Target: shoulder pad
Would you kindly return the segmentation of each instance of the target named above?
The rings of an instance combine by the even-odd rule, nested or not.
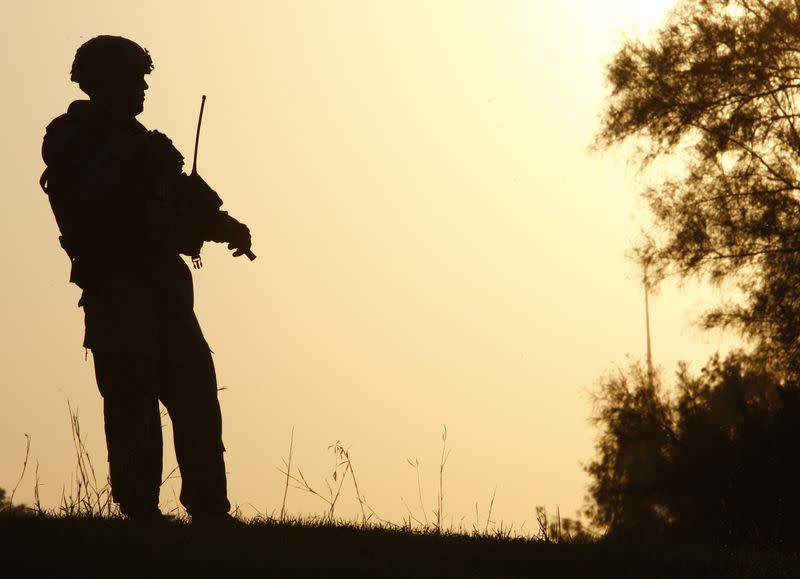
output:
[[[167,135],[156,130],[148,131],[153,153],[160,161],[163,165],[170,166],[176,166],[180,169],[183,165],[184,159],[183,155],[179,152]]]

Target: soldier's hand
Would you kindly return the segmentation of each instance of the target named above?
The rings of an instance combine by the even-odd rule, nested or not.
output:
[[[228,240],[228,249],[234,250],[233,256],[237,257],[246,253],[251,248],[252,242],[250,232],[248,227],[241,223],[236,223],[236,226],[231,228],[231,235]]]

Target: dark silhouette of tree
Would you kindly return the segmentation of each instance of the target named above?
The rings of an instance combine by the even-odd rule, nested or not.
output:
[[[600,149],[629,141],[637,146],[636,158],[645,166],[657,159],[669,159],[667,176],[644,193],[656,224],[638,251],[648,261],[653,280],[668,275],[708,277],[711,281],[736,283],[742,291],[742,300],[718,305],[703,318],[708,327],[733,327],[752,340],[766,360],[786,377],[800,376],[800,231],[800,181],[796,162],[800,149],[800,114],[797,103],[800,90],[800,4],[792,0],[680,0],[661,27],[647,39],[627,39],[606,68],[611,91],[596,144]]]
[[[586,468],[592,479],[589,490],[592,503],[587,513],[595,524],[608,529],[612,537],[624,539],[633,538],[652,539],[662,534],[664,529],[664,501],[662,483],[666,468],[670,440],[673,435],[671,409],[664,395],[659,374],[650,373],[639,364],[633,364],[625,371],[621,370],[602,379],[598,391],[595,395],[593,422],[601,431],[597,444],[598,457]]]
[[[607,529],[611,537],[629,539],[673,538],[721,542],[797,543],[800,538],[796,523],[800,514],[800,468],[797,461],[797,443],[800,439],[800,391],[795,383],[781,383],[761,359],[737,351],[724,359],[714,356],[698,376],[692,376],[685,366],[678,368],[675,391],[667,397],[657,375],[653,384],[640,364],[601,380],[593,419],[602,431],[597,443],[598,457],[586,468],[591,477],[589,514],[594,523]]]

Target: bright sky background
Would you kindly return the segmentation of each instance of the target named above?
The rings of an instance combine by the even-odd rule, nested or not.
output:
[[[588,392],[603,373],[644,355],[644,310],[639,274],[625,256],[644,219],[636,197],[642,183],[622,152],[589,153],[605,94],[603,67],[625,31],[646,30],[660,20],[671,1],[418,0],[119,2],[95,1],[45,2],[32,0],[5,6],[0,47],[5,88],[0,95],[3,210],[0,214],[3,383],[0,407],[0,486],[12,489],[22,469],[26,433],[32,437],[31,463],[16,498],[30,503],[37,460],[43,505],[54,508],[75,467],[66,402],[78,408],[82,429],[99,474],[106,475],[101,404],[90,359],[84,360],[79,289],[68,283],[68,261],[57,243],[57,227],[37,181],[43,166],[39,153],[45,125],[82,94],[68,76],[76,47],[100,33],[127,36],[149,49],[155,64],[141,122],[166,133],[190,159],[201,94],[208,94],[199,159],[200,172],[221,194],[229,211],[251,227],[258,260],[232,259],[222,247],[206,247],[203,270],[195,273],[197,312],[217,362],[231,499],[248,513],[279,511],[284,488],[280,468],[294,427],[294,463],[321,489],[334,461],[327,447],[337,440],[349,448],[361,490],[380,516],[399,522],[408,515],[403,500],[420,519],[416,474],[406,461],[420,458],[423,497],[429,519],[435,506],[443,425],[451,453],[444,472],[446,522],[474,524],[476,501],[482,520],[496,487],[493,519],[534,531],[536,504],[570,517],[582,506],[588,479],[581,468],[594,454]],[[722,342],[690,325],[708,293],[669,287],[651,301],[654,356],[670,376],[680,358],[697,368]],[[290,489],[287,507],[294,514],[321,513],[325,504],[307,493]],[[357,513],[348,482],[340,514]],[[171,490],[161,492],[165,509],[176,505]],[[176,465],[168,442],[164,470]]]

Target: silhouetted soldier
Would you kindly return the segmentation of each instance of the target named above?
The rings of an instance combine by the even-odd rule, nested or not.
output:
[[[183,158],[164,134],[147,129],[134,118],[144,109],[145,76],[154,68],[147,50],[122,37],[97,36],[77,49],[70,76],[91,99],[74,102],[47,127],[42,154],[47,167],[40,183],[48,195],[61,235],[59,239],[72,264],[70,281],[83,288],[80,302],[85,314],[85,347],[92,350],[98,387],[103,398],[106,438],[113,496],[125,516],[142,519],[159,519],[158,501],[162,470],[162,439],[159,399],[172,419],[175,448],[182,479],[180,500],[194,520],[227,520],[230,506],[227,496],[220,413],[214,368],[209,349],[194,314],[191,272],[179,254],[198,256],[203,241],[227,242],[237,256],[249,251],[251,240],[248,228],[220,209],[221,201],[197,174],[183,174]]]

